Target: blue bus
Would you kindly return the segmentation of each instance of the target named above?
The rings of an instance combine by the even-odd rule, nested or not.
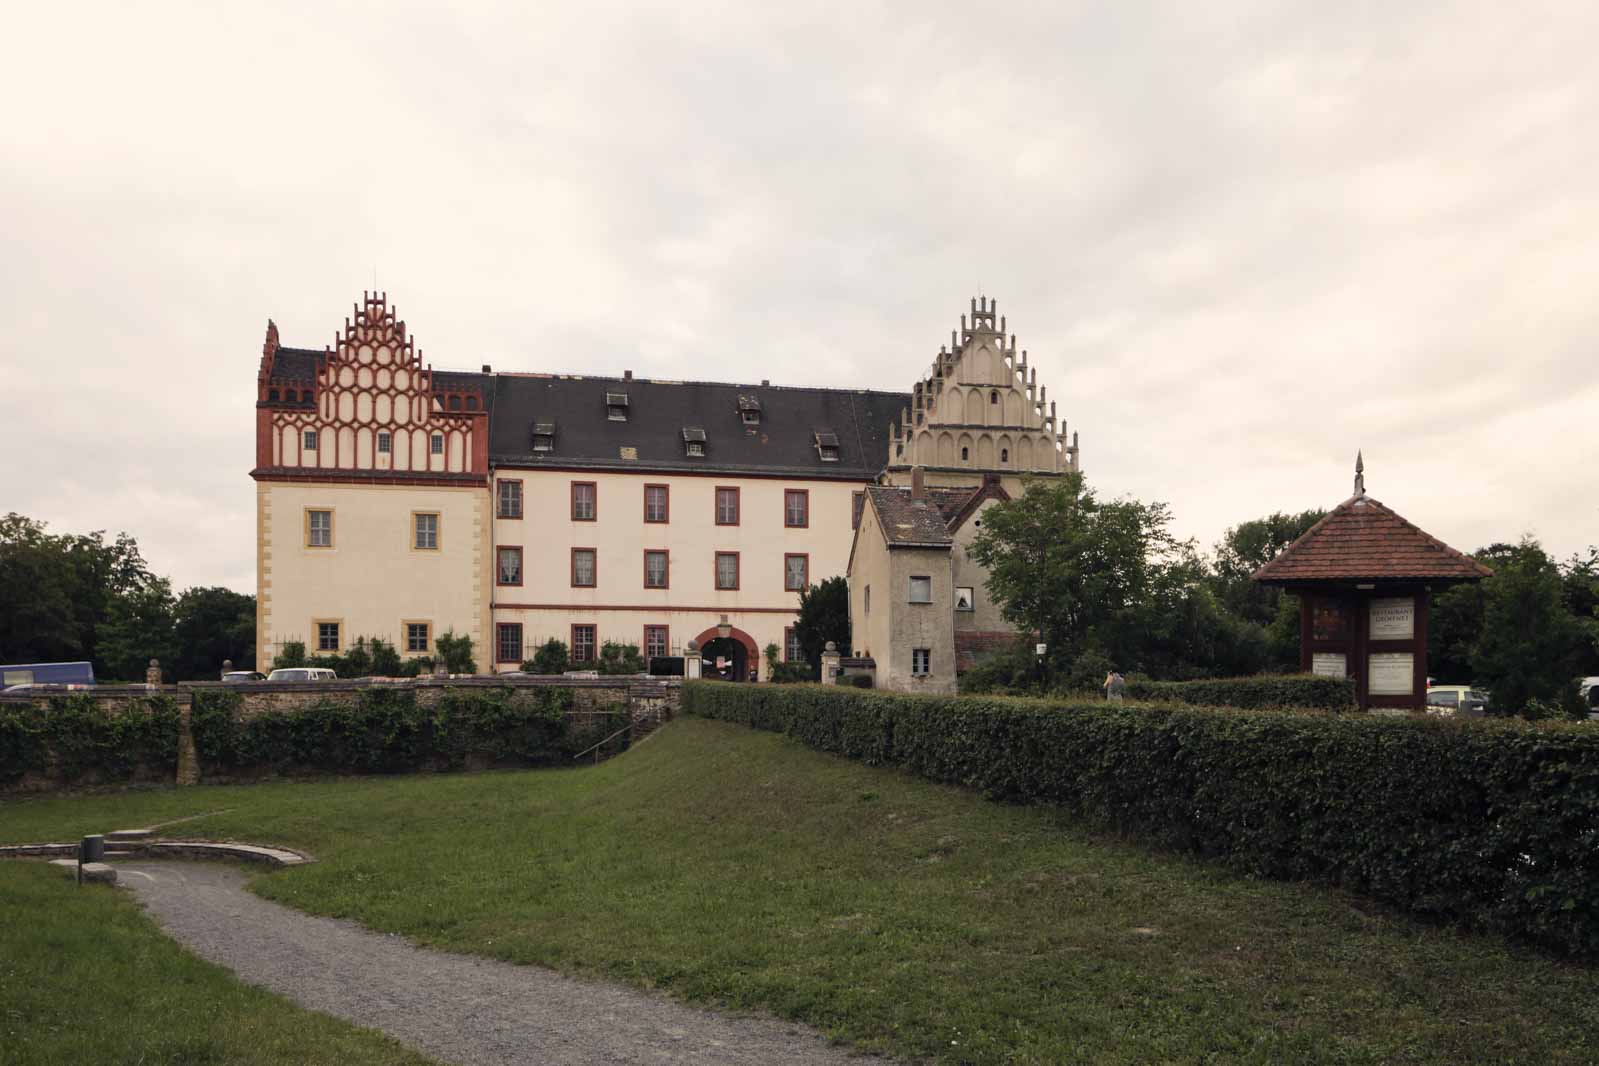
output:
[[[0,666],[0,691],[5,691],[17,686],[55,684],[85,687],[96,685],[91,662],[68,662],[7,665]]]

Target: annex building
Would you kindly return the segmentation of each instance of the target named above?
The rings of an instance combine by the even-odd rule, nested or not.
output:
[[[672,381],[531,372],[433,370],[383,294],[366,294],[332,344],[320,350],[284,346],[269,320],[257,379],[257,662],[270,663],[283,644],[299,640],[311,653],[344,651],[359,637],[380,637],[410,656],[430,655],[445,630],[472,637],[481,670],[513,670],[551,636],[566,642],[576,663],[593,660],[605,642],[634,643],[647,655],[681,654],[690,639],[726,675],[748,678],[764,671],[760,650],[774,642],[789,660],[799,657],[791,629],[802,588],[848,572],[857,653],[874,658],[885,686],[954,685],[957,651],[968,657],[1007,632],[962,551],[985,506],[1020,490],[1022,475],[1056,476],[1078,468],[1078,450],[988,300],[977,302],[911,392]]]

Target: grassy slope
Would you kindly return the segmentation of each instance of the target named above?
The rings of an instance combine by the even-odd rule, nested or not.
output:
[[[74,887],[54,868],[31,862],[0,862],[0,1061],[9,1064],[158,1063],[298,1064],[309,1062],[419,1066],[429,1062],[379,1034],[299,1008],[283,998],[246,986],[221,968],[196,960],[158,931],[129,895],[101,886]]]
[[[658,986],[689,999],[770,1010],[807,1021],[863,1046],[962,1062],[1154,1061],[1361,1062],[1593,1062],[1599,1050],[1599,973],[1511,951],[1496,941],[1421,926],[1320,888],[1247,881],[1213,868],[1082,833],[1048,809],[1004,807],[961,792],[814,753],[782,738],[692,719],[674,724],[638,750],[592,770],[350,780],[8,803],[0,812],[0,840],[60,838],[197,811],[232,810],[179,828],[185,833],[305,846],[324,862],[258,879],[260,893],[314,912],[345,916],[431,944]]]

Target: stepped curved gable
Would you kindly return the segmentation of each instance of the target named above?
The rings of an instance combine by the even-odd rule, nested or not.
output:
[[[889,474],[907,473],[916,466],[925,467],[934,483],[950,483],[951,476],[982,470],[1010,474],[1056,475],[1081,470],[1077,433],[1068,435],[1064,420],[1057,419],[1055,402],[1048,399],[1046,387],[1038,385],[1036,368],[1029,367],[1025,349],[1018,352],[1015,336],[1006,332],[1006,320],[997,314],[996,300],[982,297],[974,298],[947,346],[942,346],[925,376],[914,386],[910,403],[890,429]]]

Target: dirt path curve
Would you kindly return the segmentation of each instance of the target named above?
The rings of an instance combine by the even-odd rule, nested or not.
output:
[[[230,968],[244,980],[285,995],[301,1005],[386,1032],[421,1052],[452,1063],[594,1066],[619,1063],[735,1065],[881,1063],[828,1045],[819,1033],[771,1018],[716,1014],[632,989],[561,976],[553,971],[416,947],[401,937],[372,933],[351,922],[310,916],[260,898],[244,889],[244,875],[231,866],[172,862],[116,862],[122,884],[132,889],[162,927],[196,955]]]

